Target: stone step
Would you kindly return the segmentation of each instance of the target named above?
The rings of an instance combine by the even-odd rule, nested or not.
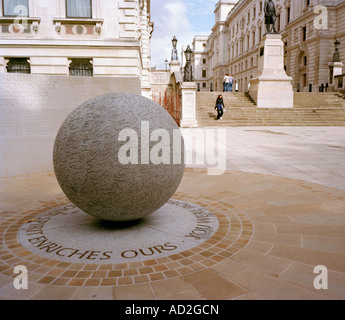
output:
[[[345,125],[345,121],[340,121],[336,120],[332,121],[282,121],[258,121],[251,120],[253,121],[247,120],[248,121],[242,120],[237,120],[233,121],[225,120],[224,117],[222,121],[217,121],[214,119],[210,121],[198,121],[199,126],[206,125],[216,125],[219,123],[221,123],[225,125],[229,124],[230,125],[236,124],[241,125],[278,125],[282,124],[299,125],[314,125],[318,124],[319,125],[323,124],[328,126],[337,125]]]
[[[212,93],[197,93],[197,119],[199,126],[288,126],[323,126],[345,126],[345,100],[340,97],[337,93],[330,92],[326,93],[294,93],[294,109],[276,109],[262,108],[258,109],[248,94],[243,92],[231,93],[214,92]],[[215,121],[216,117],[216,112],[214,109],[215,102],[219,94],[223,95],[226,111],[221,121]]]

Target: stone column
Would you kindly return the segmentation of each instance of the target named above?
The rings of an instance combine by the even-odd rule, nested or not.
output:
[[[292,78],[288,77],[284,69],[284,45],[280,34],[274,34],[266,33],[264,36],[259,49],[258,71],[256,77],[250,81],[250,85],[249,94],[256,104],[258,108],[293,108],[293,97]]]
[[[187,127],[190,128],[194,128],[198,127],[198,124],[196,118],[196,95],[197,87],[196,83],[192,82],[184,82],[181,84],[182,104],[182,111],[180,123],[180,127],[183,128]]]

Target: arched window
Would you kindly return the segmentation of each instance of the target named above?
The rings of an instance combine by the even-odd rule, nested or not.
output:
[[[30,63],[28,62],[28,58],[9,58],[9,62],[7,64],[7,72],[9,73],[13,73],[30,74],[31,72]]]
[[[69,68],[69,72],[70,76],[93,76],[93,66],[89,59],[72,59],[72,61],[70,64]]]

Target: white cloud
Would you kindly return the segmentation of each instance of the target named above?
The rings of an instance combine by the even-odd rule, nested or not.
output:
[[[168,59],[170,62],[172,46],[171,40],[175,35],[178,40],[178,48],[179,60],[181,60],[181,49],[183,45],[191,44],[195,35],[204,34],[209,34],[214,18],[214,12],[215,3],[219,0],[191,0],[187,1],[177,0],[151,0],[151,19],[155,25],[151,43],[151,65],[161,69],[165,68],[164,60]]]

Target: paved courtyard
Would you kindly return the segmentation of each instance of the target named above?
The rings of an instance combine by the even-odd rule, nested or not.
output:
[[[203,243],[181,252],[162,257],[124,263],[104,263],[68,262],[39,255],[30,251],[18,241],[18,230],[25,224],[35,220],[38,215],[69,203],[57,183],[53,171],[4,179],[0,179],[0,231],[2,238],[0,249],[0,299],[63,299],[166,300],[286,299],[345,299],[345,127],[231,127],[221,131],[215,128],[199,128],[197,140],[211,134],[225,134],[226,138],[220,146],[208,145],[206,149],[216,149],[220,161],[225,156],[224,166],[216,171],[207,170],[207,166],[201,163],[204,155],[201,149],[187,142],[187,150],[195,150],[195,156],[187,165],[184,177],[173,198],[200,206],[218,218],[219,226],[215,233]],[[28,267],[28,290],[18,290],[13,287],[14,269],[18,264]],[[315,275],[314,267],[324,265],[328,271],[327,289],[317,290],[314,286]],[[185,136],[189,135],[189,129],[182,129]],[[223,174],[214,174],[223,170]]]

